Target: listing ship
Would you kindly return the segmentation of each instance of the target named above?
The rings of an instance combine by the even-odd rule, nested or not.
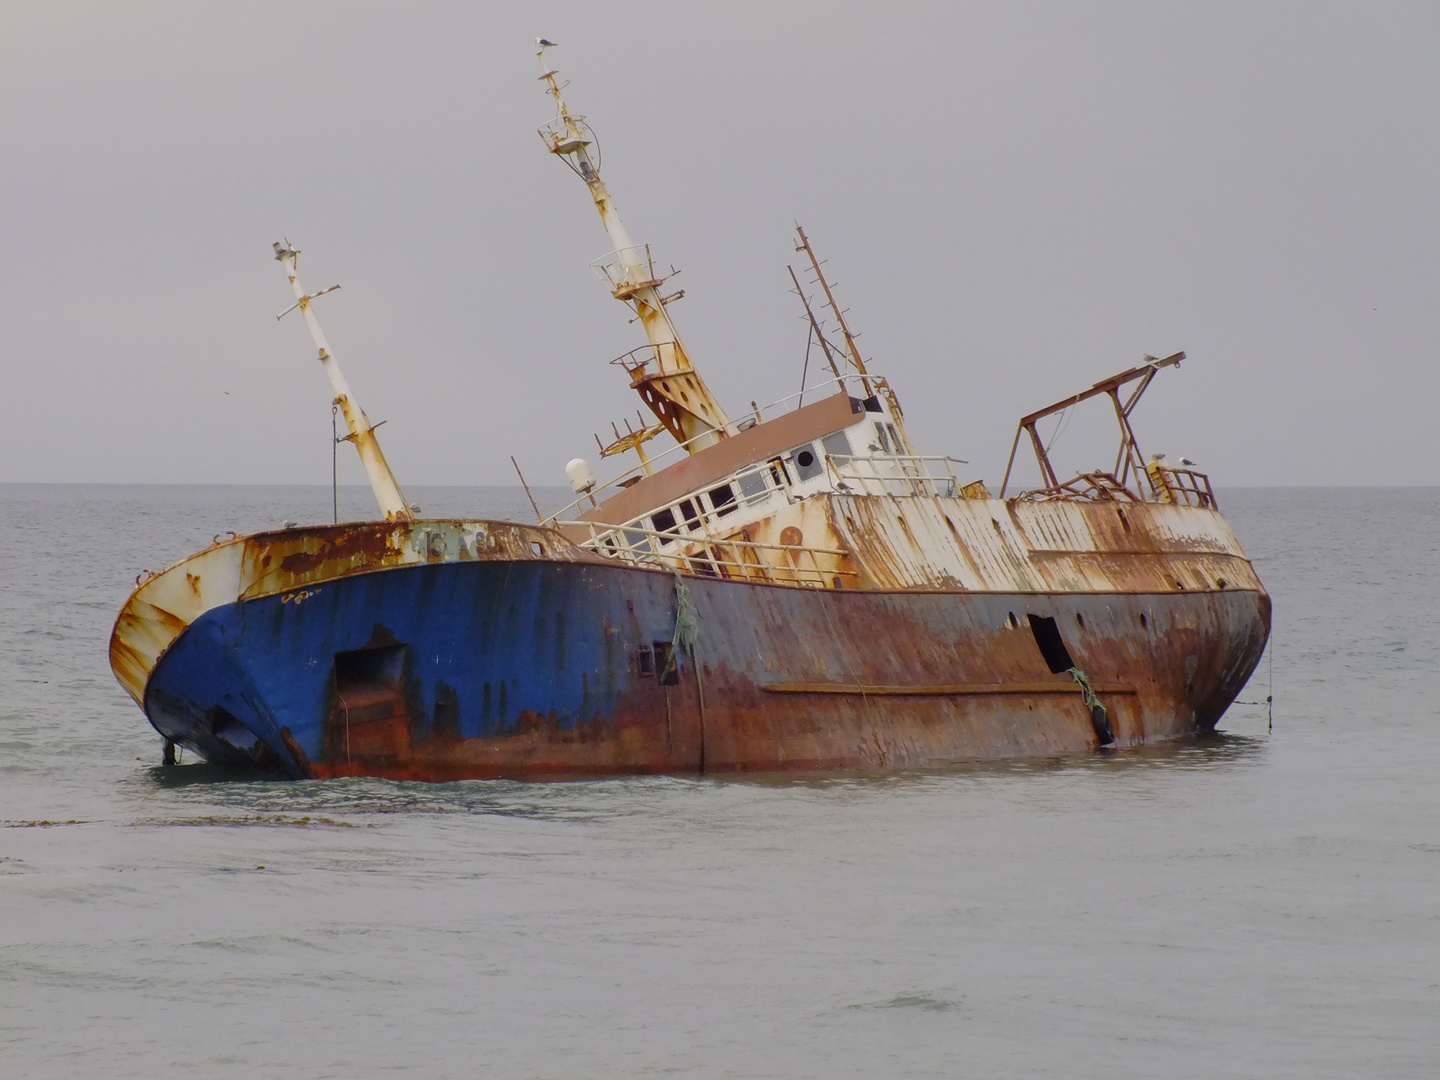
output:
[[[577,500],[539,523],[421,518],[405,497],[322,334],[290,243],[274,245],[331,386],[384,518],[226,537],[158,574],[144,574],[118,616],[109,648],[113,672],[165,740],[217,764],[288,778],[368,776],[435,781],[474,778],[919,769],[984,758],[1072,753],[1211,730],[1257,666],[1269,635],[1270,600],[1218,506],[1209,480],[1185,459],[1143,458],[1130,419],[1151,380],[1185,356],[1154,357],[1020,420],[998,496],[958,471],[958,459],[915,452],[895,390],[867,365],[804,230],[796,228],[803,274],[790,273],[809,325],[821,386],[735,418],[719,405],[683,346],[649,248],[631,242],[600,173],[596,137],[582,115],[572,114],[541,47],[542,80],[557,109],[541,138],[586,184],[614,250],[593,265],[643,328],[649,343],[615,360],[652,415],[600,447],[601,461],[633,454],[634,464],[603,483],[579,458],[565,468]],[[1114,409],[1120,442],[1113,467],[1060,479],[1038,422],[1091,400]],[[1041,486],[1006,497],[1022,439],[1036,456]]]

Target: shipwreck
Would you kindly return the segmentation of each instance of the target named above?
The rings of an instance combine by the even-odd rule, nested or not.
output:
[[[378,519],[227,536],[158,574],[143,574],[117,617],[109,649],[113,672],[165,741],[220,765],[297,779],[364,775],[415,780],[933,768],[976,758],[1073,753],[1212,730],[1257,665],[1269,636],[1270,600],[1217,504],[1209,479],[1186,463],[1142,456],[1130,419],[1149,384],[1184,355],[1152,358],[1020,419],[998,494],[958,470],[956,458],[917,452],[891,383],[868,368],[804,229],[796,229],[803,274],[791,272],[825,376],[821,387],[735,416],[712,395],[681,340],[649,248],[631,242],[601,175],[594,132],[570,111],[541,47],[542,77],[557,113],[540,131],[546,147],[586,184],[613,249],[594,267],[644,330],[648,343],[613,361],[654,419],[614,429],[600,460],[634,458],[604,482],[579,458],[565,468],[577,500],[538,522],[422,519],[406,499],[320,328],[290,243],[274,245],[379,504]],[[1066,480],[1056,473],[1037,422],[1088,400],[1113,409],[1120,437],[1114,464]],[[1037,458],[1041,486],[1011,494],[1010,474],[1023,443]]]

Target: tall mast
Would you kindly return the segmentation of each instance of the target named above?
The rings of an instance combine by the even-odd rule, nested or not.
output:
[[[549,150],[567,163],[586,184],[614,250],[597,264],[612,286],[612,294],[636,312],[651,345],[623,359],[633,387],[667,430],[693,453],[714,444],[726,435],[728,417],[694,368],[665,307],[669,299],[658,292],[665,278],[656,276],[647,246],[634,246],[600,174],[600,161],[593,134],[583,116],[570,113],[556,79],[557,72],[546,65],[544,52],[551,45],[542,41],[539,54],[544,82],[557,107],[557,117],[539,131]]]
[[[827,305],[835,317],[843,336],[850,361],[860,375],[868,396],[870,392],[868,373],[855,340],[844,317],[844,313],[835,300],[829,283],[822,272],[820,263],[802,227],[797,224],[796,229],[800,242],[796,252],[803,251],[808,257],[817,280],[824,293]],[[807,302],[807,315],[810,308]]]
[[[298,250],[292,248],[288,241],[274,243],[275,258],[284,265],[297,302],[276,318],[280,318],[298,306],[312,337],[321,363],[335,393],[334,402],[344,415],[349,432],[345,440],[353,443],[359,454],[378,504],[387,521],[412,521],[412,512],[385,458],[374,433],[375,429],[354,397],[311,308],[311,300],[339,287],[335,286],[307,296],[298,280]]]

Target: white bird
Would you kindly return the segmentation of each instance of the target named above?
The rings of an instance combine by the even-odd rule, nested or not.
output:
[[[283,528],[288,529],[297,527],[298,523],[295,521],[287,520],[283,522]]]
[[[555,47],[559,44],[542,37],[536,39],[536,44],[542,48],[551,47]]]
[[[1178,459],[1181,465],[1188,468],[1195,467],[1198,463],[1186,457],[1182,456]]]

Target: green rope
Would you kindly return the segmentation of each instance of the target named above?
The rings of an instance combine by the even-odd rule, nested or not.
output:
[[[706,750],[706,717],[701,668],[695,653],[698,631],[699,613],[690,599],[688,587],[676,568],[670,567],[675,579],[676,601],[676,621],[666,666],[660,677],[662,681],[677,669],[679,652],[682,648],[690,653],[694,667],[699,713],[699,772],[703,775],[707,771]],[[667,710],[669,700],[667,686]]]
[[[1067,672],[1080,687],[1086,706],[1092,710],[1098,708],[1108,721],[1108,711],[1095,693],[1088,678],[1084,672],[1077,667],[1070,667]]]
[[[694,657],[698,633],[698,612],[690,599],[688,587],[676,569],[670,568],[675,580],[676,606],[676,620],[669,655],[665,669],[661,674],[662,679],[669,676],[678,662],[678,654],[680,649],[687,651]]]

